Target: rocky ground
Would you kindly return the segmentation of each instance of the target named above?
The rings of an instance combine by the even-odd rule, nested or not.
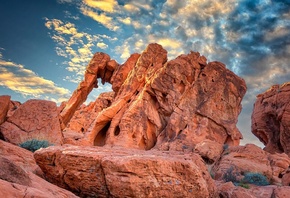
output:
[[[122,66],[105,53],[96,53],[88,65],[83,80],[68,101],[63,103],[58,107],[54,102],[41,100],[30,100],[22,104],[11,100],[9,96],[0,96],[0,177],[0,197],[198,197],[236,197],[287,198],[290,193],[290,144],[288,140],[290,135],[289,120],[290,109],[289,104],[290,84],[277,85],[257,97],[252,116],[252,132],[266,145],[264,150],[252,144],[241,146],[239,144],[242,135],[236,126],[237,120],[242,107],[241,102],[246,90],[245,81],[229,70],[221,62],[209,62],[197,52],[181,55],[173,60],[167,61],[167,52],[159,44],[151,44],[140,54],[133,54]],[[93,102],[87,105],[83,104],[91,90],[98,87],[97,78],[112,84],[112,92],[102,94]],[[55,146],[40,149],[33,153],[18,146],[30,140],[46,141]]]

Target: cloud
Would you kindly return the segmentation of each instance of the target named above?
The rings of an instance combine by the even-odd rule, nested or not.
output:
[[[98,42],[100,43],[97,43],[97,47],[102,48],[100,49],[104,49],[108,48],[108,45],[102,42]]]
[[[0,85],[6,88],[14,91],[21,94],[26,97],[30,97],[39,98],[49,99],[57,101],[64,98],[69,96],[70,92],[69,90],[62,87],[57,86],[53,81],[49,80],[37,75],[37,74],[30,70],[25,68],[23,65],[14,63],[15,62],[4,60],[1,53],[0,60]]]
[[[95,46],[97,42],[102,42],[102,39],[97,35],[92,35],[85,32],[81,32],[76,28],[74,24],[68,22],[66,23],[60,20],[56,19],[46,19],[45,25],[51,32],[50,34],[52,39],[56,42],[57,46],[56,47],[56,51],[57,55],[65,58],[68,60],[66,64],[68,72],[69,70],[73,74],[63,79],[67,80],[71,80],[71,82],[78,82],[82,79],[80,77],[72,78],[73,75],[83,76],[85,69],[85,67],[89,62],[93,56],[92,49]]]
[[[97,11],[93,11],[93,10],[85,6],[81,8],[82,14],[83,14],[90,17],[107,28],[113,31],[115,31],[119,29],[119,25],[118,27],[113,20],[113,18],[103,13],[99,14]]]
[[[117,0],[83,0],[83,3],[88,6],[94,8],[98,9],[103,11],[112,13],[115,12],[115,8],[118,4]]]

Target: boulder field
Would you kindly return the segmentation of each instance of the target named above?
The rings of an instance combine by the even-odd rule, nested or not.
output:
[[[149,44],[141,54],[132,54],[125,63],[119,64],[104,53],[96,53],[85,69],[84,77],[70,98],[58,106],[54,102],[35,99],[29,100],[22,104],[11,100],[10,96],[0,96],[0,163],[2,168],[0,172],[0,197],[180,197],[213,198],[217,197],[232,198],[250,197],[273,198],[287,198],[290,193],[290,169],[289,116],[290,110],[288,104],[290,84],[277,85],[257,97],[252,116],[252,132],[266,145],[264,150],[252,144],[239,146],[242,135],[236,126],[239,114],[242,108],[241,103],[247,88],[244,80],[226,68],[225,64],[218,62],[209,62],[197,52],[192,51],[188,54],[183,54],[172,60],[167,60],[167,52],[160,44]],[[103,83],[110,83],[113,91],[100,94],[98,98],[87,105],[83,104],[92,90],[98,88],[98,78]],[[30,140],[46,141],[54,145],[47,148],[42,148],[33,153],[18,146]]]

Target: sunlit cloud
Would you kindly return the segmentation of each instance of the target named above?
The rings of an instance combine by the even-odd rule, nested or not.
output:
[[[108,45],[102,42],[98,42],[100,43],[97,43],[97,47],[102,48],[100,49],[104,49],[108,48]]]
[[[70,92],[68,89],[61,87],[57,86],[53,81],[49,80],[37,75],[36,73],[31,70],[25,68],[23,65],[14,63],[15,62],[4,60],[1,53],[0,60],[0,85],[6,88],[14,91],[21,94],[25,97],[29,97],[38,98],[48,99],[58,101],[65,98],[69,96]]]
[[[101,13],[100,14],[96,11],[93,11],[93,10],[87,7],[82,7],[81,10],[83,14],[90,17],[107,28],[113,31],[115,31],[119,29],[119,26],[116,25],[112,17],[105,15],[107,14]]]
[[[88,6],[94,8],[107,12],[111,12],[109,13],[115,12],[115,8],[118,4],[117,0],[83,0],[83,3]]]

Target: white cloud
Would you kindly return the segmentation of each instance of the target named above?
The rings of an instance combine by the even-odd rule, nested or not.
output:
[[[100,49],[104,49],[108,48],[108,45],[102,42],[98,42],[100,43],[97,43],[97,47],[102,48]]]
[[[23,65],[14,63],[15,62],[4,60],[2,54],[0,57],[0,86],[1,86],[19,93],[25,96],[37,98],[44,98],[57,101],[64,98],[69,96],[70,92],[68,89],[61,87],[57,86],[53,81],[49,80],[37,75],[36,73],[31,70],[25,68]]]

